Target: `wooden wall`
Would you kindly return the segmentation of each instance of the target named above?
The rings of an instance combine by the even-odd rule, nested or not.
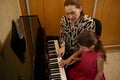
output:
[[[46,31],[46,34],[49,36],[57,36],[59,35],[60,25],[60,19],[62,15],[63,17],[64,13],[64,1],[66,0],[33,0],[35,1],[31,0],[28,0],[29,3],[30,15],[38,15],[41,23],[42,25],[42,27],[44,27]],[[92,16],[93,8],[94,4],[94,0],[88,0],[90,1],[85,0],[81,0],[81,1],[83,4],[81,5],[85,5],[84,10],[86,13],[87,14]],[[25,15],[24,12],[25,14],[25,9],[24,11],[22,6],[21,8],[22,8],[23,15]],[[88,7],[85,6],[89,6],[87,5],[91,5],[90,8],[89,10]],[[23,4],[23,3],[22,1],[19,2]]]
[[[38,1],[40,0],[34,0],[36,1],[29,0],[30,12],[31,15],[35,15],[35,14],[39,16],[41,24],[42,24],[42,27],[44,27],[46,31],[46,35],[47,35],[51,36],[49,35],[55,36],[59,35],[59,25],[60,27],[59,22],[60,18],[64,13],[63,8],[65,7],[62,6],[64,2],[64,0],[42,0]]]
[[[97,18],[101,21],[102,25],[102,35],[101,40],[102,40],[104,45],[119,45],[120,43],[120,35],[119,37],[120,31],[119,32],[120,28],[119,26],[120,26],[119,22],[120,16],[119,17],[120,9],[119,10],[120,4],[119,6],[120,1],[118,0],[113,0],[115,1],[111,0],[81,0],[81,1],[83,8],[84,12],[89,15],[91,16],[93,15],[94,5],[95,1],[97,1],[96,12],[95,18]],[[40,21],[42,25],[42,27],[44,27],[46,31],[46,34],[49,36],[58,36],[60,32],[59,33],[60,26],[59,22],[62,15],[63,17],[64,13],[64,9],[63,5],[65,0],[28,0],[29,4],[30,14],[32,15],[34,14],[39,16]],[[21,11],[24,12],[24,10]]]
[[[102,23],[103,27],[102,26],[103,30],[102,28],[103,32],[102,30],[102,36],[101,38],[105,46],[106,45],[120,45],[120,34],[119,36],[120,32],[120,17],[119,12],[120,14],[120,8],[119,10],[120,4],[119,5],[120,1],[120,0],[98,0],[98,2],[96,12],[96,18],[100,19]]]
[[[12,31],[11,32],[12,24],[12,19],[17,20],[21,14],[21,10],[19,5],[19,1],[17,0],[0,0],[0,80],[31,80],[32,77],[31,66],[28,51],[27,53],[27,49],[25,53],[24,52],[25,58],[25,62],[23,63],[21,63],[19,59],[15,54],[12,49],[10,43],[11,39],[11,35]]]

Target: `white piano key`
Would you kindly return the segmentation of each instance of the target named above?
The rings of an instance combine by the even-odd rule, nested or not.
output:
[[[62,58],[61,57],[57,58],[59,57],[55,58],[51,58],[49,59],[50,65],[51,70],[50,68],[51,73],[50,78],[51,76],[50,80],[67,80],[64,68],[61,68],[59,64],[59,62],[60,62]],[[49,51],[49,56],[52,56],[52,52],[53,54],[54,52],[53,56],[54,55],[56,54],[57,55],[56,53],[59,48],[59,45],[57,40],[49,40],[48,43],[50,43],[48,48],[51,49],[49,48],[54,48],[55,46],[55,50],[49,50],[48,53]],[[59,70],[60,71],[55,71],[55,70]],[[53,44],[53,42],[54,43],[54,47]],[[51,43],[52,45],[50,45]]]
[[[64,68],[61,68],[59,64],[59,67],[62,80],[67,80]],[[59,48],[58,41],[57,40],[53,41],[55,42],[56,51],[56,53]],[[60,57],[56,59],[58,59],[58,65],[59,63],[60,62],[62,58]]]

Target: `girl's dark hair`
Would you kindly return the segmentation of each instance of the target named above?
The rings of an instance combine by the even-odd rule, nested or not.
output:
[[[102,56],[105,61],[106,59],[106,51],[104,50],[102,42],[97,38],[97,36],[93,31],[89,30],[86,30],[84,31],[77,36],[77,38],[76,38],[79,45],[85,46],[89,48],[90,47],[93,45],[95,45],[95,49],[94,47],[95,51],[104,53],[102,55]]]
[[[69,5],[73,5],[77,8],[80,8],[81,5],[79,0],[66,0],[64,3],[64,7]],[[84,13],[82,9],[81,14],[81,16],[84,16]]]

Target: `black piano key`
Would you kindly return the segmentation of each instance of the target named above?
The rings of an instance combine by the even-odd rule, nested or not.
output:
[[[57,58],[57,56],[55,52],[50,52],[49,54],[49,58],[52,59],[51,57],[53,56],[53,58]]]
[[[49,47],[48,50],[55,50],[55,47]]]
[[[60,78],[52,78],[49,80],[63,80]]]
[[[48,46],[47,44],[48,48],[53,47],[55,47],[55,44],[48,44]]]
[[[52,74],[56,73],[60,73],[60,72],[59,68],[55,68],[57,69],[50,69],[50,73]]]
[[[49,54],[53,55],[52,54],[56,55],[56,52],[54,51],[49,51]]]
[[[49,62],[51,63],[58,62],[57,58],[53,59],[50,59]]]
[[[49,66],[50,75],[49,76],[49,80],[62,80],[62,78],[59,67],[59,63],[57,57],[56,49],[56,45],[54,40],[49,40],[47,45],[48,47],[47,46],[48,51],[49,63],[48,68]]]
[[[57,55],[56,52],[52,51],[49,51],[48,55]]]
[[[60,74],[53,74],[55,75],[51,75],[50,78],[56,80],[61,80],[61,78]]]
[[[56,62],[54,63],[50,63],[51,68],[52,66],[56,68],[58,68],[58,63]]]
[[[49,79],[52,80],[63,80],[61,79]]]
[[[49,55],[49,57],[50,59],[55,58],[57,58],[57,55]]]
[[[54,63],[56,64],[51,64],[49,65],[50,69],[52,69],[59,68],[59,67],[58,63]]]
[[[56,45],[52,44],[48,44],[47,47],[48,45],[48,49],[50,47],[54,47]]]
[[[46,43],[50,44],[54,44],[54,41],[49,41]]]
[[[54,50],[48,50],[49,53],[56,53],[56,51]]]

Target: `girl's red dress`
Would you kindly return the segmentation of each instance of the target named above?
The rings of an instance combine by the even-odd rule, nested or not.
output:
[[[101,57],[101,53],[99,52],[94,51],[91,51],[87,52],[82,52],[81,60],[79,62],[78,61],[76,65],[75,63],[75,65],[72,69],[68,71],[67,76],[68,76],[68,80],[95,80],[96,75],[98,71],[97,66],[97,61],[96,61],[98,57]],[[101,78],[101,80],[105,80],[104,73]]]

